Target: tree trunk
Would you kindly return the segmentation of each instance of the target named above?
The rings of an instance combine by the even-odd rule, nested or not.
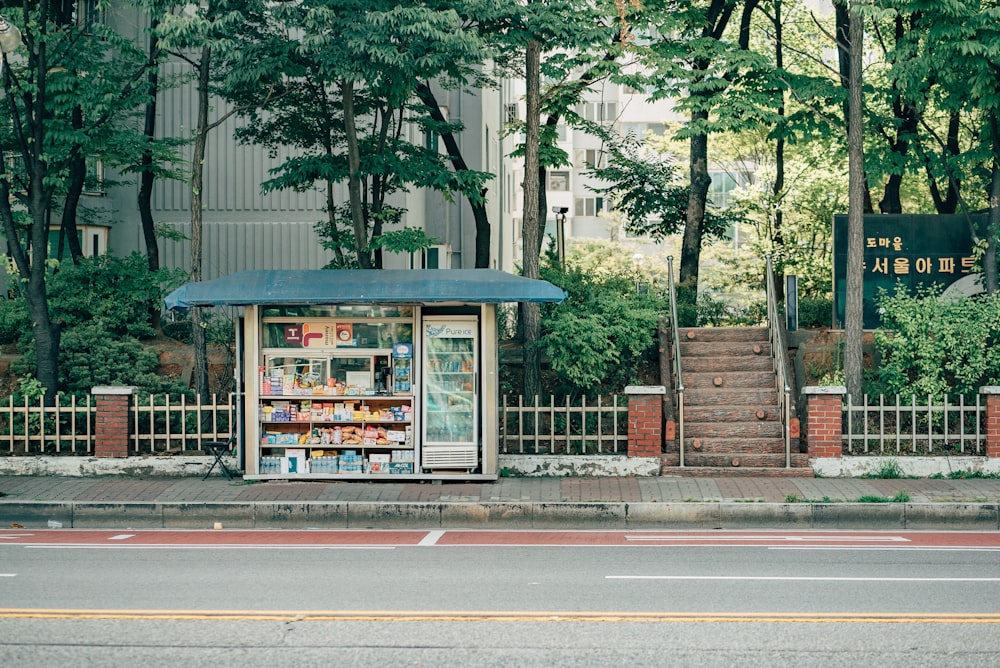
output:
[[[539,193],[541,185],[539,181],[540,93],[540,60],[541,46],[539,40],[531,39],[526,44],[525,68],[526,86],[525,90],[526,110],[524,162],[522,241],[522,275],[536,280],[540,276],[539,255],[536,249],[540,248]],[[537,344],[540,334],[540,306],[536,303],[522,302],[520,307],[523,336],[523,391],[529,401],[541,394],[541,352]]]
[[[993,161],[991,177],[987,231],[987,245],[983,259],[984,277],[984,287],[987,293],[993,294],[1000,288],[997,267],[997,244],[1000,233],[1000,120],[994,111],[990,119],[992,138]]]
[[[702,229],[705,213],[708,192],[711,182],[708,170],[707,148],[708,144],[708,135],[702,132],[692,136],[689,143],[690,151],[690,189],[680,256],[678,295],[683,302],[692,306],[696,305],[697,297]],[[708,120],[708,111],[697,110],[691,113],[691,125],[695,127]],[[693,326],[697,323],[689,322],[685,326]]]
[[[864,193],[867,189],[865,184],[863,167],[862,98],[861,62],[863,43],[863,30],[861,17],[855,0],[851,3],[849,20],[850,68],[849,88],[850,98],[848,125],[849,176],[848,244],[844,347],[844,371],[846,386],[852,401],[859,402],[862,397],[862,357],[863,311]]]
[[[209,88],[211,49],[205,46],[201,52],[201,60],[198,66],[198,90],[197,129],[192,158],[191,191],[191,282],[202,281],[203,226],[203,174],[208,132]],[[191,310],[192,330],[192,338],[194,350],[194,368],[195,392],[206,402],[209,398],[207,352],[207,347],[203,314],[201,308],[195,308]]]
[[[86,175],[86,162],[85,157],[77,155],[72,159],[70,167],[70,178],[62,212],[60,232],[65,239],[73,263],[78,265],[83,255],[83,251],[76,221],[79,202],[85,185]]]
[[[772,255],[778,255],[777,269],[775,279],[776,299],[780,302],[785,300],[784,260],[783,217],[782,203],[785,179],[785,141],[783,131],[776,140],[775,155],[775,179],[772,191],[773,202],[775,203],[774,224],[772,235]],[[775,61],[776,67],[779,71],[783,70],[783,28],[781,14],[781,0],[776,0],[774,8],[775,44]],[[786,92],[781,91],[782,100],[777,111],[780,123],[784,123],[785,111],[784,97]]]
[[[848,90],[848,98],[844,101],[843,115],[846,125],[850,125],[851,108],[850,82],[855,74],[853,70],[860,67],[860,60],[855,66],[850,47],[852,20],[850,13],[854,8],[849,8],[849,3],[853,4],[853,0],[835,0],[834,5],[841,86]],[[867,182],[867,178],[862,164],[862,177],[864,181],[863,204],[863,213],[873,213],[874,210]]]
[[[159,22],[154,17],[150,24],[150,34],[147,81],[149,100],[145,106],[143,133],[144,146],[140,160],[139,187],[137,202],[149,271],[154,273],[160,269],[160,259],[151,202],[154,179],[152,145],[155,139],[158,85],[158,69],[156,65],[158,58],[158,39],[155,34]],[[151,325],[158,332],[162,331],[161,312],[161,304],[151,304],[148,311]]]
[[[348,150],[348,158],[349,174],[348,185],[351,220],[354,233],[354,243],[360,269],[372,269],[371,255],[366,249],[368,245],[368,235],[362,201],[362,189],[360,171],[360,152],[355,119],[354,104],[353,82],[345,80],[341,83],[342,93],[345,131]]]
[[[158,59],[158,39],[156,35],[158,20],[152,19],[150,25],[150,35],[147,83],[149,99],[145,107],[143,137],[145,143],[140,162],[140,181],[138,197],[138,205],[149,270],[155,273],[160,267],[158,244],[155,229],[155,223],[151,209],[151,200],[154,181],[152,145],[155,139],[158,86],[158,69],[155,65]]]
[[[491,230],[486,207],[486,199],[487,190],[483,189],[480,193],[478,200],[466,198],[470,205],[475,223],[476,234],[475,249],[475,268],[489,268],[491,257]],[[452,165],[456,172],[470,171],[459,146],[454,133],[449,131],[441,133],[441,137],[444,143]],[[441,124],[446,121],[434,94],[430,86],[422,82],[417,85],[416,92],[418,96],[429,111],[433,120]],[[488,169],[488,164],[483,167]]]

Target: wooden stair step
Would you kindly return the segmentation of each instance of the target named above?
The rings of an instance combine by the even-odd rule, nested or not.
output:
[[[723,342],[769,341],[769,330],[765,327],[704,327],[700,328],[679,328],[678,332],[680,341]]]
[[[774,377],[772,372],[754,371],[722,371],[713,373],[684,373],[683,378],[685,390],[689,388],[695,389],[718,388],[766,389],[775,385]]]
[[[684,394],[685,407],[686,411],[697,406],[759,406],[764,405],[777,406],[777,393],[774,387],[760,389],[756,388],[717,388],[713,386],[709,388],[686,388]]]
[[[746,467],[757,468],[781,468],[785,466],[785,453],[752,454],[742,453],[693,453],[685,451],[685,466],[713,467],[719,469],[738,469]],[[809,467],[808,455],[804,453],[792,453],[791,458],[792,467]],[[660,458],[664,465],[671,466],[679,465],[679,453],[666,453]]]
[[[753,356],[717,357],[706,356],[687,358],[682,359],[684,377],[692,373],[718,373],[724,375],[731,372],[773,372],[773,361],[770,357]]]
[[[731,342],[725,341],[720,342],[714,341],[706,342],[681,340],[680,345],[681,357],[686,367],[689,358],[696,357],[715,357],[760,356],[770,359],[771,355],[770,342],[750,341]]]
[[[734,438],[708,438],[689,435],[686,429],[685,434],[685,452],[720,453],[774,454],[779,453],[783,454],[785,450],[784,441],[781,437],[764,438],[760,437]],[[793,454],[799,452],[798,439],[793,439],[790,445]]]
[[[681,467],[674,465],[661,467],[661,476],[691,477],[799,477],[810,478],[815,477],[812,469],[807,467],[780,468],[766,467],[749,467],[727,468],[689,466]]]
[[[750,405],[739,403],[720,403],[713,405],[704,405],[698,404],[685,406],[685,423],[690,424],[706,422],[746,422],[750,423],[763,422],[772,422],[780,420],[780,409],[775,405],[762,404]]]

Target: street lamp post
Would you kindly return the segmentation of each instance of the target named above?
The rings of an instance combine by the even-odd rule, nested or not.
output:
[[[556,214],[556,231],[557,255],[561,270],[565,270],[565,233],[564,231],[566,216],[568,212],[568,207],[552,207],[552,212]]]

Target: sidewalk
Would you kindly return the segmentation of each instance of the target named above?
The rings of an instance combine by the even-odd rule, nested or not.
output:
[[[502,478],[495,482],[258,482],[230,481],[221,476],[137,479],[114,476],[82,477],[0,476],[0,529],[60,526],[67,528],[212,528],[217,521],[227,528],[459,528],[463,527],[628,529],[641,528],[931,529],[1000,530],[1000,479],[917,479],[678,477],[622,478]]]

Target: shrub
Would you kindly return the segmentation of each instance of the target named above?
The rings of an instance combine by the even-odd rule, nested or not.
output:
[[[943,298],[937,288],[924,288],[911,295],[901,289],[891,295],[883,291],[876,301],[882,315],[883,327],[875,331],[875,344],[882,360],[871,379],[886,394],[937,396],[956,394],[973,397],[983,385],[995,385],[1000,376],[1000,295]]]
[[[550,359],[551,368],[558,374],[561,386],[556,392],[589,393],[609,385],[614,388],[623,387],[637,380],[640,365],[647,352],[656,350],[656,336],[659,317],[665,310],[663,299],[650,291],[639,293],[636,288],[636,274],[628,270],[586,271],[579,267],[568,266],[565,272],[550,268],[543,277],[567,291],[568,298],[560,305],[546,307],[539,344]]]

